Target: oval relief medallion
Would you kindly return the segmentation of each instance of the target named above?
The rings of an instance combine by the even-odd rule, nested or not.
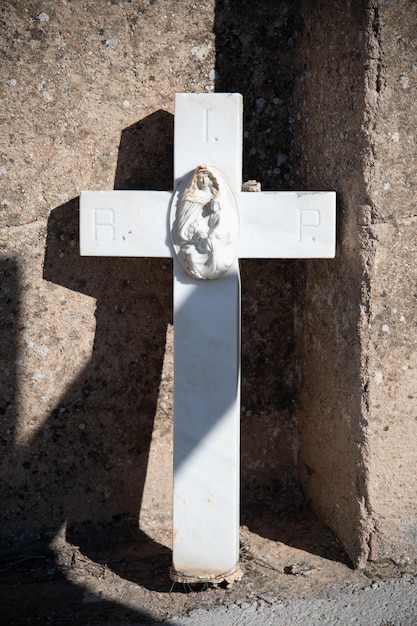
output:
[[[171,230],[175,251],[182,266],[187,273],[196,279],[211,279],[219,277],[226,273],[233,263],[237,255],[239,224],[238,212],[234,195],[224,177],[212,167],[198,166],[195,171],[184,179],[174,197],[171,213]]]

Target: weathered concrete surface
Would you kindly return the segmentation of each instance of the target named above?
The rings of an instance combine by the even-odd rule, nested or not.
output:
[[[78,196],[81,189],[139,188],[168,189],[172,186],[173,97],[179,91],[241,90],[245,101],[245,177],[261,179],[265,190],[291,186],[292,87],[294,70],[291,65],[293,13],[289,2],[270,2],[257,9],[249,2],[238,12],[233,3],[156,1],[116,2],[27,0],[1,3],[2,81],[1,189],[2,303],[1,401],[3,454],[0,462],[2,535],[4,549],[66,529],[69,537],[85,522],[104,523],[126,519],[134,532],[138,516],[149,535],[168,545],[170,537],[172,376],[171,261],[79,258],[78,244]],[[242,461],[243,494],[249,505],[296,481],[296,426],[292,414],[298,381],[294,358],[292,262],[254,261],[243,264],[243,372]],[[258,72],[248,72],[256,53]]]
[[[385,0],[378,4],[376,37],[379,51],[376,79],[380,85],[380,92],[376,102],[372,102],[375,126],[368,132],[374,159],[370,165],[367,183],[374,217],[368,236],[375,241],[369,263],[370,289],[370,309],[366,320],[367,330],[364,345],[367,355],[368,395],[369,498],[379,546],[379,558],[391,558],[404,561],[417,559],[417,509],[416,505],[417,429],[417,396],[416,389],[417,343],[416,322],[417,318],[416,213],[417,201],[416,188],[417,50],[415,34],[417,27],[417,8],[415,3],[404,1],[393,5]]]
[[[75,530],[82,521],[105,522],[126,517],[135,525],[142,503],[142,519],[152,526],[161,517],[169,521],[171,481],[170,441],[172,398],[172,373],[170,347],[165,341],[171,318],[172,263],[162,260],[80,259],[78,245],[78,197],[80,189],[145,188],[172,188],[173,97],[176,91],[211,91],[214,87],[213,2],[182,3],[179,12],[170,1],[116,2],[89,2],[2,2],[2,76],[1,197],[2,295],[1,410],[2,414],[1,505],[3,549],[36,537],[53,534],[67,525]],[[149,454],[160,448],[156,465],[145,480]],[[148,482],[156,487],[151,495]]]
[[[305,297],[300,301],[300,328],[298,334],[303,340],[302,352],[305,365],[299,416],[300,448],[300,478],[315,509],[338,533],[353,561],[357,563],[362,559],[371,532],[366,477],[367,468],[365,456],[366,435],[362,410],[361,349],[360,332],[358,328],[363,298],[367,303],[368,295],[363,283],[362,247],[357,217],[367,198],[363,170],[367,147],[364,128],[365,100],[365,70],[368,59],[367,40],[371,26],[364,4],[353,11],[346,5],[331,2],[313,6],[308,3],[300,3],[300,36],[303,42],[303,51],[300,59],[304,68],[297,86],[300,100],[299,141],[300,177],[307,188],[335,189],[338,194],[338,241],[335,261],[308,262],[304,288]]]
[[[411,560],[417,557],[415,490],[417,415],[415,384],[416,307],[415,284],[415,175],[416,57],[415,31],[417,20],[416,4],[405,0],[394,4],[386,2],[300,4],[305,68],[298,85],[302,114],[299,131],[302,180],[305,185],[337,189],[339,200],[339,244],[336,262],[310,263],[300,316],[305,324],[304,351],[306,363],[300,419],[300,476],[314,507],[341,538],[354,563],[361,565],[369,558]]]

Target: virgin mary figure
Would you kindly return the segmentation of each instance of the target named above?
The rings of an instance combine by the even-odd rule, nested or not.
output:
[[[211,201],[219,195],[219,185],[215,175],[204,166],[200,166],[196,170],[190,185],[184,192],[180,205],[177,228],[178,240],[182,257],[186,268],[189,273],[199,278],[208,278],[209,269],[207,263],[210,253],[210,248],[208,244],[209,230],[209,217],[211,213]]]

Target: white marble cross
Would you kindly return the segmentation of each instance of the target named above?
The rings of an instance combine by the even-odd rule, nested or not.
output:
[[[174,474],[172,579],[185,582],[230,582],[239,577],[239,437],[240,415],[240,284],[238,258],[300,258],[335,257],[335,192],[242,192],[242,96],[238,94],[177,94],[175,100],[174,169],[174,192],[142,191],[86,191],[81,193],[80,208],[81,255],[174,257]]]

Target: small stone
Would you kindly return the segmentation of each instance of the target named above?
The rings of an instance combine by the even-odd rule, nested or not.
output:
[[[303,576],[307,576],[319,569],[313,566],[303,562],[302,563],[298,563],[288,566],[284,567],[284,573],[293,575],[297,576],[301,575]]]
[[[108,39],[105,42],[106,47],[114,49],[115,48],[116,48],[119,42],[119,41],[116,37],[112,37]]]
[[[257,594],[257,597],[264,602],[268,604],[273,605],[274,603],[274,598],[271,597],[263,594]]]
[[[260,192],[261,190],[261,183],[255,180],[251,180],[244,182],[242,185],[242,191],[249,192]]]
[[[38,18],[40,22],[48,22],[49,20],[50,19],[48,14],[44,12],[43,12],[39,14]]]
[[[403,74],[402,74],[399,79],[399,81],[403,89],[408,89],[410,85],[410,80],[408,76]]]
[[[82,600],[83,604],[91,604],[99,602],[103,600],[102,593],[103,592],[93,593],[88,591],[84,591]]]

